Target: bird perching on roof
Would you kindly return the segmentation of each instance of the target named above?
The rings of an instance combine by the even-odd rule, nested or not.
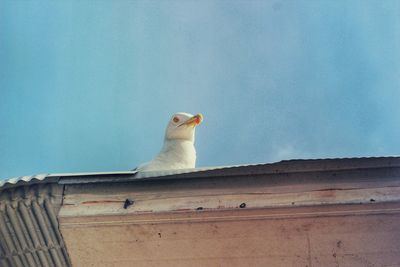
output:
[[[203,119],[202,114],[193,115],[188,113],[180,112],[173,115],[168,123],[165,134],[164,143],[162,148],[158,155],[151,161],[143,164],[136,168],[137,171],[156,171],[178,169],[186,169],[195,168],[196,158],[196,151],[194,146],[195,136],[195,127],[201,123]]]

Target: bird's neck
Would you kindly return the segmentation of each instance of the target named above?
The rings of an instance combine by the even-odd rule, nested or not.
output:
[[[170,151],[173,152],[181,152],[181,153],[186,151],[191,152],[194,150],[194,145],[192,141],[183,139],[166,139],[165,138],[163,147],[161,151],[162,152],[166,153]]]
[[[171,169],[175,168],[179,169],[180,168],[194,168],[196,159],[196,153],[194,145],[192,141],[181,139],[175,139],[171,140],[165,139],[163,147],[160,152],[156,157],[154,161],[158,163],[164,164],[168,164]]]

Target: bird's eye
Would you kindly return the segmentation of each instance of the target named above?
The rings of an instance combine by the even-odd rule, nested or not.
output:
[[[179,118],[178,117],[174,117],[173,120],[176,124],[177,123],[179,122]]]

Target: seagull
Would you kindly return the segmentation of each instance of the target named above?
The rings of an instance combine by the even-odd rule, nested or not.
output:
[[[180,112],[174,114],[169,121],[165,132],[164,143],[162,148],[158,155],[151,161],[140,165],[135,170],[140,172],[143,171],[156,171],[178,169],[186,169],[195,168],[196,156],[196,151],[194,146],[195,136],[195,127],[201,123],[203,119],[202,114],[193,115],[188,113]]]

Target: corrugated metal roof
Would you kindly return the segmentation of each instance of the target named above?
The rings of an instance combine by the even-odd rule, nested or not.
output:
[[[71,266],[68,254],[61,234],[59,229],[58,214],[61,207],[63,192],[63,186],[54,183],[52,184],[43,184],[26,187],[16,187],[3,190],[0,195],[0,266],[5,267],[47,267],[54,266],[67,267]],[[32,177],[25,177],[21,180],[15,179],[10,181],[11,183],[18,184],[22,181],[26,183],[33,181],[43,181],[47,176],[37,176],[37,180]]]
[[[238,176],[261,175],[306,172],[331,171],[339,171],[359,169],[385,168],[400,167],[400,157],[372,157],[370,158],[351,158],[329,159],[293,160],[281,161],[276,163],[224,166],[198,168],[194,169],[169,170],[165,171],[131,172],[109,173],[96,174],[80,176],[73,175],[68,177],[64,176],[60,177],[60,184],[90,183],[107,182],[121,182],[166,179],[182,179],[222,177],[231,176]]]
[[[26,184],[47,183],[73,184],[78,183],[113,182],[142,180],[169,179],[196,178],[218,176],[232,176],[251,175],[274,174],[300,172],[347,170],[354,169],[400,167],[400,157],[394,156],[388,157],[373,157],[351,158],[313,159],[306,159],[286,160],[274,163],[269,163],[225,166],[205,167],[189,169],[141,172],[133,171],[105,172],[70,173],[42,174],[38,175],[18,177],[0,181],[0,190],[7,188]]]
[[[16,177],[4,180],[0,180],[0,190],[5,188],[17,186],[25,184],[43,183],[54,182],[58,181],[59,180],[54,177],[50,178],[49,174],[37,174],[39,175],[26,176]]]

